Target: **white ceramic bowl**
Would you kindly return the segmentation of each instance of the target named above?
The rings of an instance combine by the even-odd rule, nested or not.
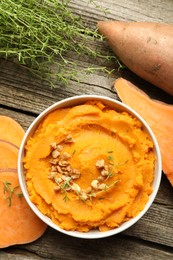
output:
[[[49,107],[40,114],[33,122],[30,126],[25,135],[20,148],[18,160],[18,172],[19,182],[24,196],[27,202],[31,208],[39,218],[45,222],[46,224],[54,229],[70,236],[81,238],[93,239],[106,237],[117,234],[125,230],[130,227],[135,223],[146,213],[153,202],[155,198],[158,191],[161,179],[162,170],[161,157],[159,147],[156,139],[152,131],[148,125],[141,116],[132,109],[126,105],[116,100],[107,97],[95,95],[82,95],[80,96],[76,96],[69,98],[63,100],[56,103]],[[49,113],[59,108],[72,106],[84,103],[89,100],[99,100],[108,105],[114,109],[121,111],[127,111],[135,117],[141,122],[151,138],[154,144],[154,149],[156,157],[154,178],[153,185],[152,183],[153,191],[145,207],[137,216],[122,224],[118,227],[108,231],[104,232],[100,232],[97,230],[92,230],[86,233],[75,231],[67,231],[62,229],[54,223],[53,223],[51,219],[42,214],[34,204],[30,201],[29,196],[26,185],[23,165],[22,161],[24,156],[25,150],[25,145],[28,139],[28,138],[32,136],[35,130],[44,117]]]

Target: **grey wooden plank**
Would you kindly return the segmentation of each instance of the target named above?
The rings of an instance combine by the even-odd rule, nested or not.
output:
[[[100,75],[92,74],[87,76],[81,75],[81,83],[74,81],[70,81],[67,86],[55,86],[57,87],[52,89],[47,85],[42,83],[36,79],[31,80],[31,76],[25,70],[21,71],[19,67],[9,62],[1,61],[0,72],[0,103],[5,106],[30,112],[37,114],[41,112],[50,105],[64,98],[76,95],[89,94],[103,95],[108,96],[113,98],[117,98],[115,93],[112,90],[112,86],[115,79],[114,77],[108,77],[108,75]]]
[[[48,85],[41,83],[38,79],[34,78],[24,70],[20,69],[17,65],[12,64],[11,62],[0,61],[0,104],[9,107],[23,111],[27,111],[30,113],[38,114],[46,108],[56,102],[65,98],[70,97],[75,95],[90,94],[102,95],[110,97],[114,99],[119,99],[114,88],[113,90],[113,85],[116,79],[121,76],[131,81],[139,87],[147,91],[148,94],[151,94],[151,97],[156,98],[169,103],[173,103],[173,97],[165,93],[156,87],[146,82],[138,77],[128,70],[125,69],[119,72],[117,71],[111,75],[96,73],[89,75],[80,75],[81,81],[80,83],[74,81],[70,81],[68,85],[64,86],[56,85],[56,87],[51,89]]]
[[[173,4],[172,0],[168,0],[164,1],[160,0],[152,0],[148,1],[142,0],[129,0],[113,1],[109,0],[99,1],[93,1],[97,5],[92,4],[88,4],[88,0],[79,1],[81,0],[74,0],[70,2],[71,9],[76,13],[82,15],[82,17],[85,17],[85,20],[91,27],[95,27],[96,22],[99,20],[108,19],[132,21],[152,21],[172,23],[173,21],[172,11],[173,9]],[[108,10],[105,14],[103,11],[104,8],[108,8]],[[97,9],[96,5],[101,7]]]
[[[17,249],[27,250],[27,252],[36,253],[36,256],[33,255],[33,259],[38,259],[35,257],[39,257],[47,259],[77,260],[79,259],[90,260],[88,259],[98,260],[102,259],[109,260],[117,259],[122,260],[130,259],[137,260],[141,259],[143,260],[147,259],[150,260],[171,260],[173,256],[173,251],[167,247],[163,247],[148,243],[144,243],[139,240],[133,240],[131,237],[127,238],[121,235],[118,235],[107,238],[90,240],[84,239],[79,239],[67,236],[55,231],[51,229],[48,229],[44,236],[40,239],[32,243],[26,245],[20,246],[10,247],[12,248],[4,250],[2,252],[11,253]]]
[[[173,247],[173,227],[172,223],[173,215],[173,208],[171,205],[168,209],[168,207],[164,205],[153,203],[153,204],[147,213],[132,227],[124,232],[122,233],[132,236],[149,241],[156,242],[154,243],[165,245],[172,247]]]
[[[29,253],[26,251],[25,251],[20,253],[18,252],[9,252],[11,253],[4,252],[0,252],[0,260],[40,260],[44,258],[34,255],[36,254]]]

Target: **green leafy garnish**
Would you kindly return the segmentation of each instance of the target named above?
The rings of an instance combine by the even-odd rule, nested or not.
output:
[[[17,196],[21,198],[22,196],[23,198],[23,194],[22,193],[18,193]]]
[[[72,57],[87,56],[94,58],[101,58],[105,61],[112,59],[116,59],[118,64],[120,63],[115,56],[105,55],[98,51],[98,47],[97,49],[88,45],[92,41],[103,41],[103,36],[99,34],[97,30],[86,27],[82,19],[79,15],[75,15],[70,9],[69,4],[69,0],[1,0],[0,3],[0,32],[1,42],[0,57],[14,62],[24,66],[34,74],[48,82],[53,88],[56,82],[67,84],[70,79],[78,80],[79,67]],[[99,66],[97,67],[91,67],[83,68],[81,72],[92,73],[98,69],[107,73],[112,73],[104,66]],[[67,57],[67,53],[70,53],[71,59]]]
[[[73,156],[76,152],[76,149],[74,149],[74,152],[73,150],[72,154]]]
[[[69,182],[67,181],[65,181],[63,185],[59,186],[61,187],[61,189],[65,190],[69,188],[70,186]]]
[[[108,160],[109,160],[113,161],[113,157],[112,156],[108,156]]]
[[[66,194],[63,199],[66,203],[67,202],[70,200],[68,196],[66,195],[68,194]]]
[[[113,182],[113,183],[108,186],[107,186],[106,190],[112,187],[118,183],[119,182],[121,181],[119,179]]]
[[[11,206],[12,201],[12,197],[14,193],[15,189],[16,189],[20,186],[17,186],[13,188],[11,187],[11,183],[7,181],[3,181],[4,187],[4,194],[7,193],[8,195],[6,198],[6,199],[8,202],[8,206]],[[20,196],[19,195],[19,194],[16,195],[20,197],[24,196],[22,195],[24,194],[20,194]]]
[[[113,157],[112,156],[108,156],[109,164],[113,166],[114,164]]]
[[[127,160],[123,163],[115,165],[118,167],[119,166],[123,166],[130,160]]]
[[[114,175],[116,175],[111,172],[109,172],[107,178],[106,179],[113,177]]]

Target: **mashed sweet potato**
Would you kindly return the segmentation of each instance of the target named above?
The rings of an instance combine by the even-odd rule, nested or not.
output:
[[[118,112],[109,108],[102,103],[97,101],[91,101],[81,105],[76,106],[69,108],[59,109],[46,116],[26,145],[26,154],[24,159],[24,163],[27,185],[31,201],[38,207],[41,212],[49,217],[61,228],[67,230],[75,230],[86,232],[93,228],[97,228],[101,231],[105,231],[117,227],[122,223],[135,216],[143,209],[152,191],[151,185],[153,180],[155,156],[153,150],[153,144],[149,137],[138,120],[126,112]]]

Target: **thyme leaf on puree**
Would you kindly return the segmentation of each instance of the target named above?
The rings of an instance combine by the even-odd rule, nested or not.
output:
[[[67,202],[70,200],[67,194],[66,194],[63,199],[66,203]]]

